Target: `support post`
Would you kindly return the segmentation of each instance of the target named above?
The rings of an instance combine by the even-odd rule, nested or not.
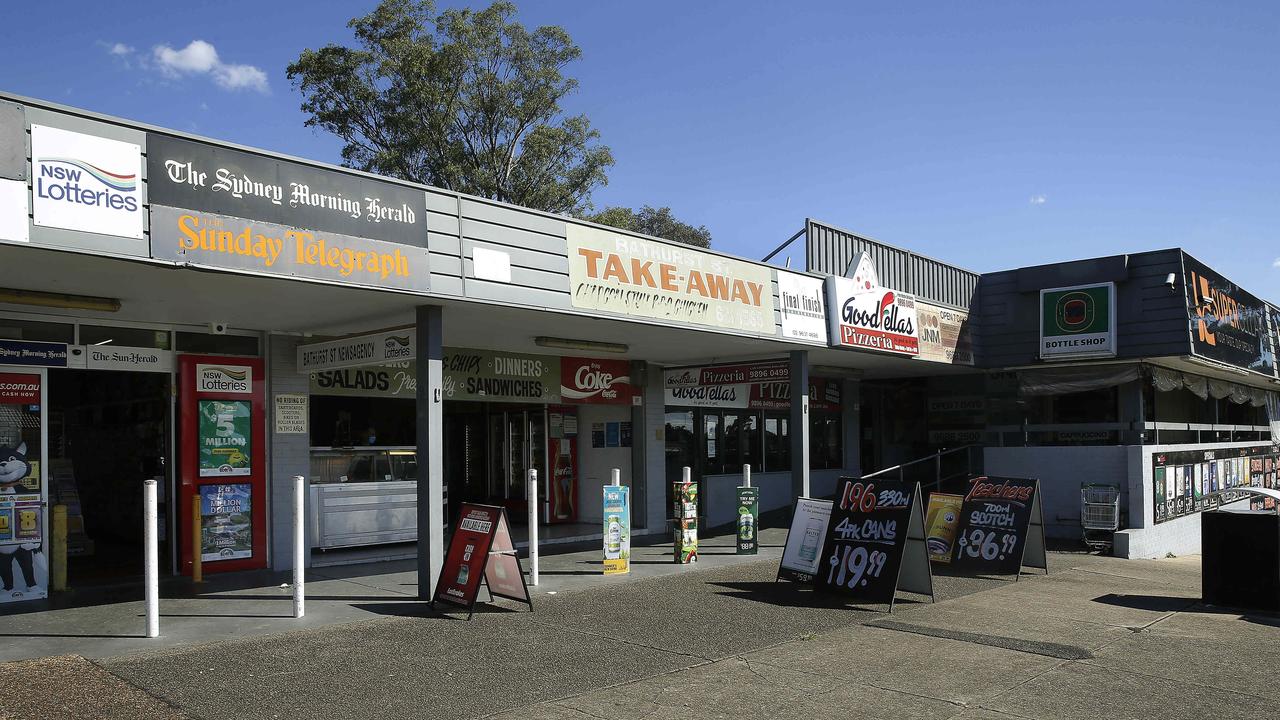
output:
[[[538,475],[536,469],[528,469],[528,490],[527,494],[528,516],[528,535],[531,585],[536,587],[539,583],[538,535]]]
[[[790,414],[790,429],[792,476],[792,497],[808,497],[810,493],[810,440],[809,395],[809,364],[807,351],[791,351],[789,358],[791,409]]]
[[[751,488],[751,468],[750,464],[744,464],[742,469],[743,479],[743,487]]]
[[[306,479],[301,474],[293,477],[294,485],[293,572],[293,606],[294,618],[302,618],[305,613],[305,557],[306,553],[305,532],[306,523],[305,516]]]
[[[59,592],[67,590],[67,506],[63,504],[57,504],[52,507],[51,521],[52,529],[50,567],[50,584],[53,591]]]
[[[198,584],[203,582],[202,573],[202,519],[200,494],[198,485],[192,497],[191,516],[192,582]]]
[[[158,500],[157,481],[153,479],[144,480],[144,584],[146,631],[146,637],[151,638],[159,637],[158,557]],[[196,551],[198,559],[199,549],[197,545]]]
[[[417,546],[418,598],[424,601],[431,601],[443,565],[444,557],[445,496],[443,480],[442,445],[443,427],[442,402],[443,308],[429,305],[416,308],[417,391],[416,396],[417,518],[418,541]]]
[[[611,471],[611,485],[616,486],[621,486],[620,472],[620,468],[613,468]]]

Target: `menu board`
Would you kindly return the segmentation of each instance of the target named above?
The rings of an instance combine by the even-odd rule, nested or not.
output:
[[[842,478],[831,513],[815,584],[817,589],[846,596],[858,602],[892,605],[898,588],[932,595],[932,580],[924,538],[919,484],[915,482]],[[911,564],[911,572],[902,575],[904,564]]]
[[[960,508],[960,516],[955,533],[952,568],[977,574],[1020,574],[1023,565],[1047,570],[1042,514],[1037,479],[994,477],[980,477],[973,480]]]
[[[1244,487],[1280,488],[1280,448],[1267,444],[1250,447],[1158,453],[1152,455],[1153,509],[1153,523],[1160,523],[1244,499],[1248,494],[1238,489]]]
[[[786,579],[798,582],[811,582],[818,572],[819,558],[832,510],[832,501],[801,497],[797,499],[778,572],[778,579]]]

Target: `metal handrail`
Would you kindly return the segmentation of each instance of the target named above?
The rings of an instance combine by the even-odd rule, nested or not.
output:
[[[942,457],[963,451],[966,453],[966,470],[964,474],[972,475],[972,457],[971,452],[973,448],[984,447],[975,443],[954,448],[945,448],[931,455],[916,459],[877,471],[863,476],[863,480],[882,476],[897,471],[899,480],[905,479],[905,468],[933,460],[935,467],[935,481],[929,487],[940,487],[942,480],[957,476],[953,475],[942,478]]]

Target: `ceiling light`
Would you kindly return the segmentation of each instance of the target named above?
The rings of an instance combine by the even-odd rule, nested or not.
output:
[[[52,308],[90,310],[104,312],[116,312],[121,309],[120,299],[24,290],[0,289],[0,303],[17,304]]]
[[[541,347],[616,353],[625,353],[629,351],[629,346],[625,344],[602,342],[588,340],[568,339],[542,336],[538,336],[533,339],[535,344]]]

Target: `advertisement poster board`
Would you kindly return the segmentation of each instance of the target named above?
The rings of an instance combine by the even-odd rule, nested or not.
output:
[[[443,601],[473,611],[481,583],[485,582],[491,595],[528,603],[532,606],[510,534],[509,524],[503,507],[465,503],[461,507],[431,604]]]
[[[1186,298],[1192,354],[1197,356],[1270,377],[1276,377],[1277,365],[1268,325],[1266,304],[1237,285],[1183,252]]]
[[[200,400],[198,404],[199,426],[199,477],[221,477],[250,475],[252,454],[251,403],[247,401]]]
[[[560,393],[564,403],[632,405],[634,398],[639,397],[639,389],[630,382],[631,365],[629,360],[565,357],[560,359]]]
[[[673,482],[672,494],[673,500],[673,547],[674,561],[679,564],[688,564],[696,561],[698,554],[698,482]]]
[[[140,145],[32,123],[31,128],[32,175],[32,213],[34,226],[67,229],[144,241],[144,208],[141,188],[142,150]],[[145,254],[146,242],[138,242],[129,254]]]
[[[603,574],[608,575],[629,573],[630,566],[631,513],[630,508],[630,488],[626,486],[616,486],[608,485],[603,488],[603,549],[604,553],[603,566]]]
[[[201,510],[201,558],[203,562],[249,558],[252,556],[252,512],[251,485],[247,483],[235,484],[212,484],[199,486]]]
[[[981,477],[973,479],[961,507],[951,567],[981,575],[1020,575],[1024,566],[1047,570],[1043,522],[1038,479],[996,477]]]
[[[755,555],[758,551],[759,487],[737,487],[737,554]]]
[[[1116,310],[1115,283],[1107,283],[1045,289],[1040,290],[1040,359],[1051,360],[1114,357],[1116,353]]]
[[[826,278],[829,331],[829,343],[832,347],[861,349],[910,356],[919,355],[918,321],[915,296],[884,287],[860,285],[852,279],[832,276]]]
[[[959,516],[964,497],[960,495],[941,493],[931,493],[928,500],[926,516],[926,542],[930,561],[945,564],[950,563]]]
[[[808,276],[782,270],[777,270],[782,334],[784,338],[810,342],[826,346],[828,342],[828,333],[824,287],[822,278]]]
[[[804,583],[812,582],[816,576],[819,568],[819,558],[832,512],[833,501],[801,497],[797,499],[779,567],[778,578]]]
[[[1152,455],[1153,499],[1153,523],[1157,524],[1203,511],[1216,509],[1225,504],[1241,500],[1249,496],[1241,487],[1278,488],[1280,483],[1280,451],[1270,443],[1256,446],[1156,453]]]
[[[971,366],[975,364],[969,314],[964,311],[934,305],[917,301],[917,314],[919,326],[919,352],[918,359],[926,361]]]
[[[491,595],[529,604],[532,609],[531,601],[511,534],[508,519],[504,509],[498,519],[485,568],[484,579]]]
[[[817,590],[842,595],[856,602],[893,605],[898,589],[933,596],[932,579],[925,543],[919,483],[889,480],[864,481],[858,478],[841,478],[831,515],[815,583]]]
[[[43,468],[43,375],[35,373],[0,372],[0,603],[46,598],[48,594],[48,563],[43,506],[46,496]]]

